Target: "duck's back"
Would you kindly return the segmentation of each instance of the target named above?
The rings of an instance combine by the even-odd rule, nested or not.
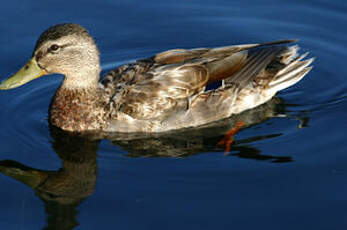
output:
[[[277,91],[295,84],[309,71],[311,67],[307,67],[313,59],[302,61],[305,55],[297,56],[298,46],[288,47],[280,44],[292,42],[290,41],[279,41],[265,44],[256,44],[233,46],[212,49],[172,50],[161,53],[153,57],[120,67],[106,75],[102,82],[104,88],[111,97],[112,111],[110,115],[109,131],[130,132],[159,132],[202,125],[211,122],[216,121],[255,107],[271,99]],[[221,86],[210,90],[206,90],[207,85],[221,81]]]

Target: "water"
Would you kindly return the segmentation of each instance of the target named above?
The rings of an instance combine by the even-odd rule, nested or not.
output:
[[[63,22],[79,23],[86,27],[95,38],[102,54],[101,61],[105,72],[115,66],[173,48],[212,47],[293,38],[300,39],[299,45],[315,57],[314,68],[300,83],[280,93],[279,97],[263,108],[256,122],[236,135],[230,154],[225,155],[223,149],[216,146],[224,131],[231,127],[234,120],[229,120],[212,129],[192,130],[177,134],[154,137],[114,137],[110,140],[92,141],[67,135],[49,126],[47,109],[51,99],[62,78],[57,75],[41,78],[15,90],[0,92],[1,111],[0,116],[0,185],[0,229],[238,229],[344,229],[347,224],[347,171],[346,167],[347,159],[345,143],[347,92],[345,61],[347,57],[345,45],[347,41],[347,3],[343,1],[277,1],[273,0],[261,1],[145,1],[84,1],[62,2],[53,0],[44,2],[18,1],[5,2],[0,9],[0,77],[5,77],[19,69],[29,58],[37,38],[42,31],[51,25]],[[273,119],[266,115],[277,115]]]

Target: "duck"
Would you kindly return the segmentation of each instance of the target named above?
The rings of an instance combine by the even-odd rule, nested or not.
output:
[[[43,32],[37,40],[31,59],[15,74],[2,82],[0,86],[0,90],[12,89],[45,75],[54,74],[60,74],[64,75],[62,82],[52,99],[49,110],[49,120],[50,124],[66,131],[73,132],[95,131],[129,133],[156,133],[201,126],[228,118],[232,116],[254,108],[269,101],[279,91],[289,87],[300,81],[312,68],[311,64],[314,58],[305,58],[309,53],[299,54],[299,45],[290,45],[296,40],[284,40],[262,43],[235,45],[213,48],[174,49],[155,54],[150,57],[119,66],[106,74],[100,79],[101,66],[99,50],[94,40],[88,31],[80,25],[72,23],[65,23],[52,26]]]

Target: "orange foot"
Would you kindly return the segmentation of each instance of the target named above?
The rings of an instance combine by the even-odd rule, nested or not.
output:
[[[217,144],[217,146],[225,146],[225,147],[224,151],[226,155],[227,154],[230,152],[230,147],[231,145],[234,140],[234,136],[240,129],[246,125],[246,123],[241,121],[238,121],[233,128],[231,128]]]

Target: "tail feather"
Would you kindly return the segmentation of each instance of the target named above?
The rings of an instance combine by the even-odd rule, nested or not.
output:
[[[291,72],[296,70],[302,66],[303,66],[304,62],[306,62],[309,60],[303,61],[302,61],[308,54],[308,52],[290,61],[287,65],[287,66],[280,70],[277,74],[275,80],[279,79],[283,76]]]
[[[302,79],[312,68],[312,66],[308,66],[314,61],[314,58],[303,60],[308,54],[308,52],[298,56],[297,52],[299,48],[296,46],[292,46],[294,47],[289,47],[289,56],[285,57],[282,62],[285,63],[285,67],[278,71],[277,73],[269,83],[268,87],[271,91],[276,92],[280,90],[284,89],[296,83]]]
[[[301,80],[312,68],[312,66],[304,68],[299,72],[295,71],[295,72],[294,76],[293,74],[289,75],[290,77],[283,79],[283,81],[279,82],[275,83],[277,84],[272,84],[270,88],[274,93],[289,87],[295,84]],[[287,75],[285,76],[287,77]]]

